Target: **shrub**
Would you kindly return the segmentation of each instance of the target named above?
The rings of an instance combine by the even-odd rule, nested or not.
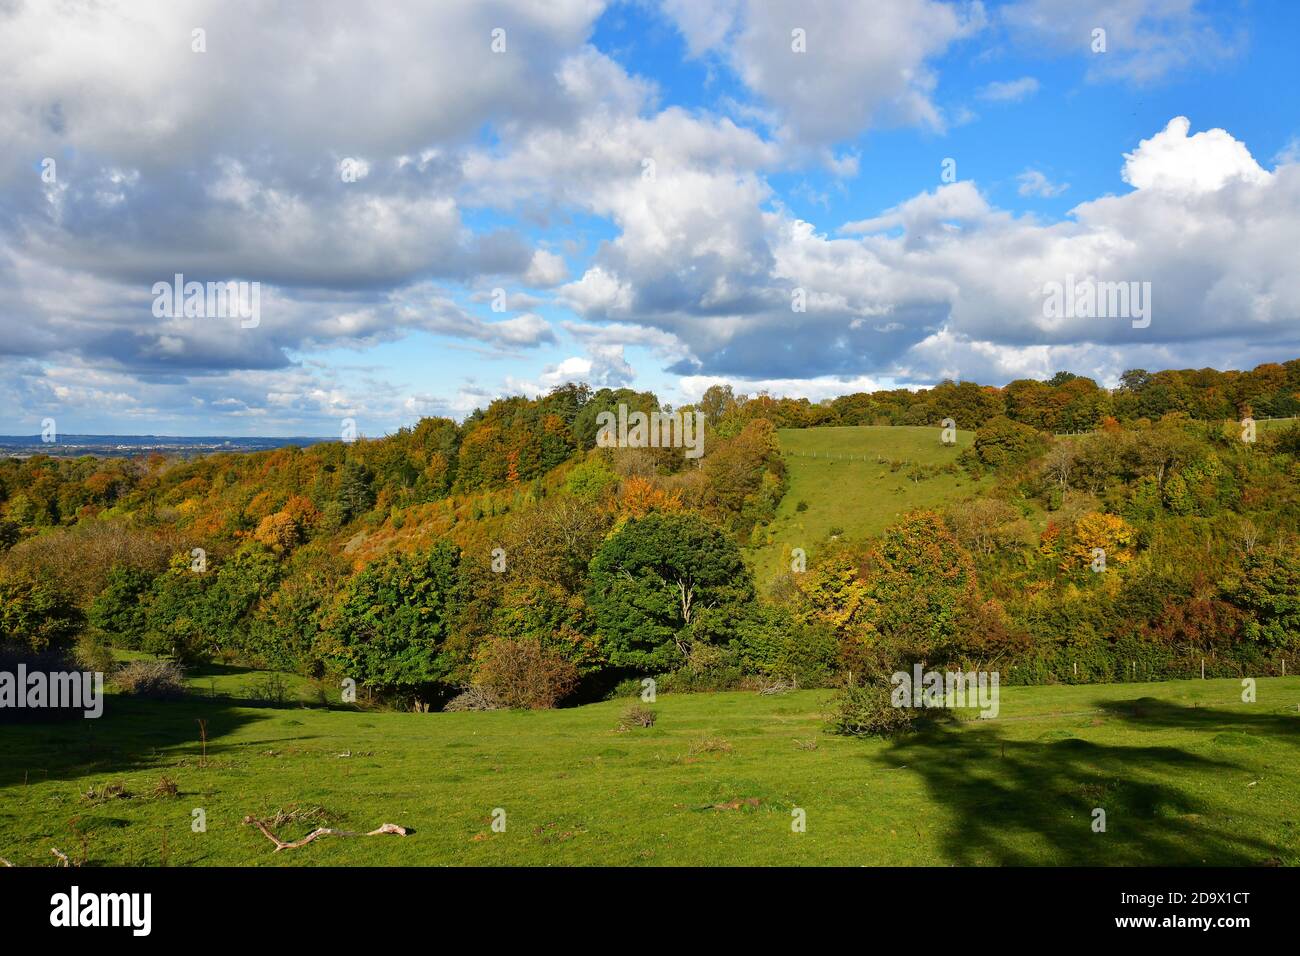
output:
[[[707,753],[730,753],[734,750],[732,744],[723,737],[708,736],[698,740],[691,744],[688,751],[691,756]]]
[[[170,660],[136,660],[125,665],[114,675],[114,682],[121,692],[128,695],[152,699],[172,699],[181,697],[185,695],[184,675],[180,666]]]
[[[491,692],[504,706],[513,708],[546,709],[553,707],[576,688],[579,680],[578,667],[555,651],[544,647],[537,638],[499,638],[486,641],[475,654],[475,683]]]
[[[276,706],[281,706],[288,702],[290,694],[289,687],[283,676],[276,672],[269,672],[251,684],[248,691],[250,700],[270,704]]]
[[[73,650],[73,657],[78,667],[84,670],[111,675],[116,668],[116,663],[111,650],[101,639],[88,633],[82,635],[78,640]]]
[[[657,712],[639,705],[632,705],[623,712],[617,731],[624,732],[634,728],[647,728],[653,726],[657,718]]]
[[[775,680],[806,687],[822,686],[828,682],[834,668],[837,649],[837,635],[831,627],[818,621],[803,623],[793,621],[778,609],[760,608],[739,629],[739,638],[734,644],[740,665],[747,674],[754,674],[770,682]]]
[[[907,707],[896,707],[892,705],[890,687],[881,681],[863,685],[848,684],[833,697],[829,725],[832,732],[840,735],[890,737],[911,730],[922,711]]]
[[[491,691],[481,686],[469,685],[445,704],[443,708],[444,712],[481,712],[502,709],[502,705]]]

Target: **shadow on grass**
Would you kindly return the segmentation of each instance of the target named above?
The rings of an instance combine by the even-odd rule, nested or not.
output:
[[[119,695],[106,695],[102,717],[58,722],[0,725],[0,788],[44,781],[163,767],[182,758],[197,761],[203,756],[199,720],[206,721],[207,757],[210,762],[238,748],[221,742],[240,727],[272,715],[249,713],[242,703],[228,698],[189,697],[170,701],[141,700]]]
[[[1166,700],[1146,697],[1127,701],[1107,700],[1094,704],[1107,716],[1137,727],[1237,734],[1265,737],[1295,747],[1300,747],[1300,713],[1293,705],[1286,710],[1257,703],[1248,711],[1228,711],[1196,706],[1181,706]]]
[[[893,767],[904,765],[923,779],[931,799],[948,810],[953,822],[942,843],[944,858],[935,864],[1062,865],[1261,865],[1277,861],[1279,848],[1244,835],[1242,823],[1251,813],[1244,803],[1228,806],[1213,798],[1226,772],[1243,769],[1229,760],[1200,756],[1175,747],[1098,744],[1050,729],[1037,740],[1007,739],[998,727],[978,723],[959,730],[949,724],[895,740],[875,758]],[[1298,722],[1282,715],[1243,715],[1200,708],[1186,708],[1163,701],[1107,701],[1097,706],[1134,728],[1256,731],[1293,743]],[[1094,808],[1106,811],[1106,833],[1093,832]]]

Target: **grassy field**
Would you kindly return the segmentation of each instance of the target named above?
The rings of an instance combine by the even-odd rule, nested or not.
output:
[[[225,694],[247,693],[264,676],[226,668],[194,679],[195,696],[173,704],[110,698],[102,719],[0,727],[0,855],[19,865],[49,865],[53,846],[94,865],[601,864],[1227,864],[1300,863],[1300,678],[1261,679],[1257,704],[1243,704],[1235,681],[1003,689],[1000,716],[888,742],[833,737],[822,730],[826,693],[664,695],[653,728],[617,731],[627,699],[550,712],[411,714],[304,706],[264,707]],[[295,810],[312,812],[278,828],[283,839],[299,839],[321,822],[363,832],[389,822],[414,829],[411,837],[326,838],[281,854],[241,818]],[[130,795],[99,801],[84,795],[112,782]],[[1107,810],[1107,833],[1090,830],[1094,807]],[[207,833],[191,832],[194,808],[206,810]],[[152,794],[163,776],[175,782],[178,796]],[[806,811],[806,833],[790,830],[794,808]],[[495,807],[506,811],[505,833],[490,827]],[[197,720],[207,720],[207,759],[202,756]]]
[[[956,461],[959,452],[973,442],[973,431],[958,431],[956,447],[942,445],[939,428],[864,426],[779,430],[779,439],[789,472],[789,487],[762,546],[752,549],[749,555],[761,584],[788,567],[790,548],[803,547],[810,557],[836,531],[842,540],[858,542],[875,535],[909,510],[932,507],[971,495],[981,487],[965,473],[939,473],[915,482],[908,476],[914,465],[942,466]]]

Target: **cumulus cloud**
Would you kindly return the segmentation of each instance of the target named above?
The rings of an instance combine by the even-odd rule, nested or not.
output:
[[[395,155],[472,137],[486,120],[534,123],[562,121],[573,109],[556,76],[563,61],[583,44],[603,6],[598,0],[556,0],[540,5],[523,0],[457,0],[389,5],[382,18],[365,15],[351,0],[318,0],[308,13],[281,5],[258,5],[254,30],[246,7],[217,0],[71,0],[59,3],[9,3],[0,8],[0,54],[7,96],[0,103],[0,137],[14,146],[4,172],[25,172],[25,157],[47,155],[65,145],[145,170],[169,169],[235,150],[268,146],[286,178],[328,157]],[[506,51],[492,51],[492,30],[505,29]],[[203,29],[206,52],[195,52],[195,29]]]
[[[1260,170],[1244,146],[1221,131],[1189,136],[1186,122],[1179,117],[1124,158],[1131,193],[1081,202],[1064,222],[1048,223],[993,208],[972,181],[959,182],[919,195],[871,219],[847,223],[833,239],[781,211],[764,212],[749,246],[722,257],[701,246],[665,265],[630,248],[572,289],[574,307],[590,318],[652,325],[670,333],[691,351],[674,369],[684,375],[776,380],[865,374],[923,380],[932,376],[988,372],[995,381],[1011,371],[1043,367],[1074,357],[1101,365],[1118,355],[1163,348],[1168,361],[1203,365],[1222,360],[1215,340],[1231,335],[1244,353],[1261,344],[1300,340],[1300,281],[1289,261],[1300,221],[1300,166],[1284,165],[1271,175]],[[1143,330],[1122,319],[1048,318],[1043,307],[1045,284],[1070,278],[1152,283],[1153,322]],[[628,247],[642,238],[629,230],[619,238]],[[749,223],[751,214],[738,206],[734,215]],[[735,292],[723,300],[714,291]]]
[[[1189,136],[1190,120],[1183,115],[1172,119],[1163,131],[1141,142],[1138,149],[1125,155],[1123,179],[1137,188],[1196,193],[1218,190],[1233,180],[1262,186],[1271,178],[1256,162],[1244,144],[1236,140],[1224,129],[1211,129]]]
[[[512,295],[513,316],[489,321],[460,306],[442,284],[555,286],[570,277],[565,261],[509,226],[473,227],[462,201],[462,160],[488,122],[521,137],[533,129],[564,131],[580,121],[594,100],[639,105],[648,89],[585,46],[603,4],[590,0],[558,0],[543,7],[517,0],[471,0],[395,5],[381,18],[363,17],[348,0],[321,0],[308,15],[274,6],[258,10],[258,29],[247,30],[247,11],[213,0],[83,0],[57,4],[0,4],[0,141],[0,297],[0,353],[64,368],[95,366],[105,375],[134,377],[143,393],[150,379],[168,375],[178,382],[249,373],[326,376],[324,366],[296,366],[293,356],[335,346],[368,347],[420,330],[511,352],[556,341],[549,324],[532,311],[541,300]],[[178,275],[196,282],[239,280],[260,283],[261,322],[253,329],[228,320],[153,316],[151,288]],[[274,391],[203,402],[201,407],[251,415]],[[41,385],[40,365],[21,362],[15,368]],[[492,51],[492,30],[505,29],[506,50]]]
[[[525,282],[535,287],[552,287],[562,282],[568,276],[568,268],[562,256],[540,249],[534,253],[529,266],[523,277]]]
[[[584,381],[596,387],[618,388],[630,384],[636,377],[636,372],[626,360],[623,348],[617,345],[590,345],[587,357],[570,357],[545,369],[541,377],[542,383],[549,388],[569,382]]]
[[[664,6],[694,55],[716,53],[760,101],[775,109],[788,139],[804,144],[830,143],[858,136],[873,122],[916,124],[938,129],[946,124],[933,96],[937,78],[930,62],[957,41],[980,30],[985,20],[982,4],[960,5],[924,0],[878,0],[867,5],[856,0],[830,0],[812,5],[798,0],[711,0],[669,0]]]

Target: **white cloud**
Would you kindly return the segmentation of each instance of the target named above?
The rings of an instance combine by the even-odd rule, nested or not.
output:
[[[393,155],[475,135],[485,120],[536,122],[562,121],[570,108],[557,74],[562,61],[583,45],[604,5],[596,0],[448,0],[388,5],[382,17],[360,17],[352,0],[316,0],[309,15],[277,4],[258,5],[252,30],[249,9],[219,0],[70,0],[58,3],[8,3],[0,6],[0,64],[22,65],[5,73],[6,96],[0,102],[0,138],[13,146],[8,172],[20,156],[39,155],[65,141],[81,152],[115,155],[125,164],[157,171],[237,148],[240,143],[269,146],[301,167],[336,151],[338,155]],[[507,52],[492,53],[491,31],[498,26],[507,30]],[[206,30],[206,54],[191,51],[191,32],[199,24]]]
[[[1039,81],[1031,75],[1014,80],[992,82],[981,89],[976,95],[981,99],[991,102],[1018,102],[1035,94],[1039,88]]]
[[[568,268],[563,257],[545,250],[539,249],[534,252],[530,265],[523,278],[528,285],[545,288],[555,286],[563,282],[568,275]]]
[[[1098,0],[1085,4],[1072,0],[1017,0],[998,9],[998,18],[1022,43],[1036,51],[1049,49],[1085,58],[1093,78],[1149,83],[1192,64],[1211,64],[1235,56],[1244,44],[1237,33],[1218,28],[1209,18],[1214,6],[1193,0]],[[1105,30],[1105,52],[1093,52],[1093,30]]]
[[[763,213],[755,224],[747,204],[715,206],[715,214],[746,225],[750,245],[717,255],[707,246],[675,239],[676,256],[666,260],[650,237],[629,229],[617,241],[623,256],[611,256],[578,287],[589,294],[585,301],[567,286],[571,304],[590,319],[622,321],[662,329],[690,350],[673,368],[679,374],[773,381],[863,375],[925,380],[928,375],[988,372],[994,381],[1003,372],[1060,363],[1075,351],[1092,359],[1164,349],[1166,364],[1201,365],[1221,362],[1218,340],[1230,335],[1240,355],[1266,343],[1283,350],[1300,347],[1300,279],[1291,262],[1300,234],[1300,166],[1288,165],[1264,175],[1243,145],[1225,134],[1191,136],[1177,119],[1127,156],[1131,193],[1083,202],[1063,222],[1047,223],[993,208],[972,182],[964,181],[921,194],[873,218],[847,223],[839,232],[861,238],[830,238],[780,210]],[[1152,284],[1153,322],[1144,330],[1122,319],[1045,318],[1042,288],[1070,277]],[[728,225],[708,222],[710,233],[726,235]],[[792,307],[801,292],[805,312]]]
[[[945,120],[932,98],[937,78],[929,62],[946,51],[953,43],[978,31],[985,24],[982,4],[962,6],[928,0],[830,0],[812,5],[801,0],[712,0],[704,5],[673,0],[664,5],[694,55],[715,52],[731,67],[750,91],[777,111],[785,130],[784,138],[804,146],[830,143],[856,137],[874,123],[903,123],[942,129]],[[806,39],[806,52],[795,52],[793,32],[800,29]]]
[[[1051,198],[1063,193],[1069,188],[1069,184],[1053,184],[1040,170],[1028,169],[1017,176],[1018,184],[1018,192],[1020,196]]]
[[[547,367],[541,375],[541,383],[547,389],[570,382],[585,382],[595,387],[606,387],[617,388],[630,384],[636,377],[636,372],[626,360],[622,346],[591,345],[586,357],[574,356]]]
[[[1292,136],[1284,146],[1273,158],[1274,165],[1283,165],[1300,163],[1300,137]]]
[[[1165,129],[1151,138],[1142,140],[1134,152],[1125,154],[1125,163],[1122,174],[1124,181],[1139,189],[1153,189],[1196,193],[1217,190],[1234,180],[1260,185],[1267,184],[1270,177],[1255,161],[1245,146],[1222,129],[1211,129],[1188,136],[1190,121],[1187,117],[1179,116],[1170,120]]]
[[[972,181],[962,181],[939,187],[933,192],[923,193],[873,218],[846,223],[838,230],[844,234],[880,232],[902,227],[909,236],[918,237],[930,232],[939,224],[972,220],[986,216],[990,211],[986,202]]]

